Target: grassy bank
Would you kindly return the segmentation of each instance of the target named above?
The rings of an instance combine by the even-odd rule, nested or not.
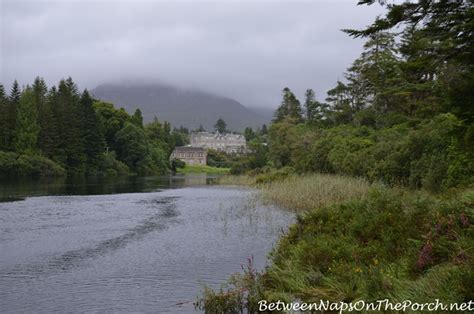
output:
[[[443,302],[465,302],[474,298],[474,189],[453,193],[449,196],[387,188],[382,186],[369,186],[366,182],[355,179],[331,176],[312,175],[302,177],[290,176],[285,179],[259,185],[263,198],[282,206],[304,210],[298,217],[296,222],[280,239],[276,247],[270,254],[270,265],[261,274],[254,271],[251,265],[244,267],[243,273],[234,276],[226,287],[219,291],[207,289],[199,305],[211,313],[223,311],[228,312],[242,308],[255,310],[257,300],[280,301],[301,300],[307,302],[316,302],[322,300],[351,302],[359,300],[372,301],[387,298],[394,302],[408,300],[415,302],[433,302],[436,298]]]
[[[182,174],[195,173],[199,173],[218,174],[224,174],[228,173],[229,169],[230,168],[223,168],[213,167],[205,165],[187,165],[183,168],[179,168],[177,172]]]
[[[265,202],[276,204],[290,210],[301,211],[309,210],[330,204],[336,204],[351,200],[359,200],[366,196],[371,186],[366,180],[362,179],[334,175],[318,174],[311,174],[300,176],[293,174],[285,175],[284,177],[273,174],[254,176],[245,175],[233,176],[225,176],[219,179],[219,184],[230,185],[244,185],[257,187],[260,191],[261,197]],[[274,178],[279,177],[273,181],[266,178]]]

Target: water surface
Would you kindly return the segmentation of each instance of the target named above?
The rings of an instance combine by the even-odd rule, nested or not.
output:
[[[239,271],[249,256],[254,256],[256,267],[261,268],[266,264],[266,256],[278,237],[293,219],[292,214],[277,208],[260,204],[253,190],[215,186],[181,184],[179,189],[155,185],[160,180],[147,179],[145,184],[130,193],[95,195],[64,195],[27,197],[21,201],[0,203],[0,308],[2,312],[101,312],[105,311],[124,312],[156,312],[185,313],[194,311],[192,304],[203,284],[217,286],[225,281],[231,273]]]

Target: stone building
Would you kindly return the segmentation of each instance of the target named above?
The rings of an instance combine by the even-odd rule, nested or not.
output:
[[[178,159],[183,161],[189,165],[206,165],[207,161],[207,152],[205,148],[201,147],[183,146],[179,147],[176,147],[171,154],[170,159]]]
[[[212,149],[226,152],[227,153],[243,153],[247,151],[245,136],[238,134],[221,134],[217,132],[216,133],[200,132],[192,132],[191,135],[191,146],[196,147],[200,147],[208,149]]]

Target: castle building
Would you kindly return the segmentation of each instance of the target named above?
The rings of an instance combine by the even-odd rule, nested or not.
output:
[[[202,147],[182,146],[180,147],[176,147],[171,154],[170,159],[179,159],[190,165],[206,165],[207,161],[207,150]]]
[[[217,132],[216,133],[200,132],[192,132],[191,135],[191,147],[200,147],[208,149],[212,149],[226,152],[232,154],[243,153],[247,151],[245,136],[238,134],[221,134]]]

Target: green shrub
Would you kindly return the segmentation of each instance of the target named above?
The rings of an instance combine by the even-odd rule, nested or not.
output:
[[[0,177],[4,178],[17,177],[32,177],[34,178],[43,177],[65,176],[65,170],[60,166],[51,160],[47,158],[37,155],[20,155],[10,152],[4,152],[0,151]]]

